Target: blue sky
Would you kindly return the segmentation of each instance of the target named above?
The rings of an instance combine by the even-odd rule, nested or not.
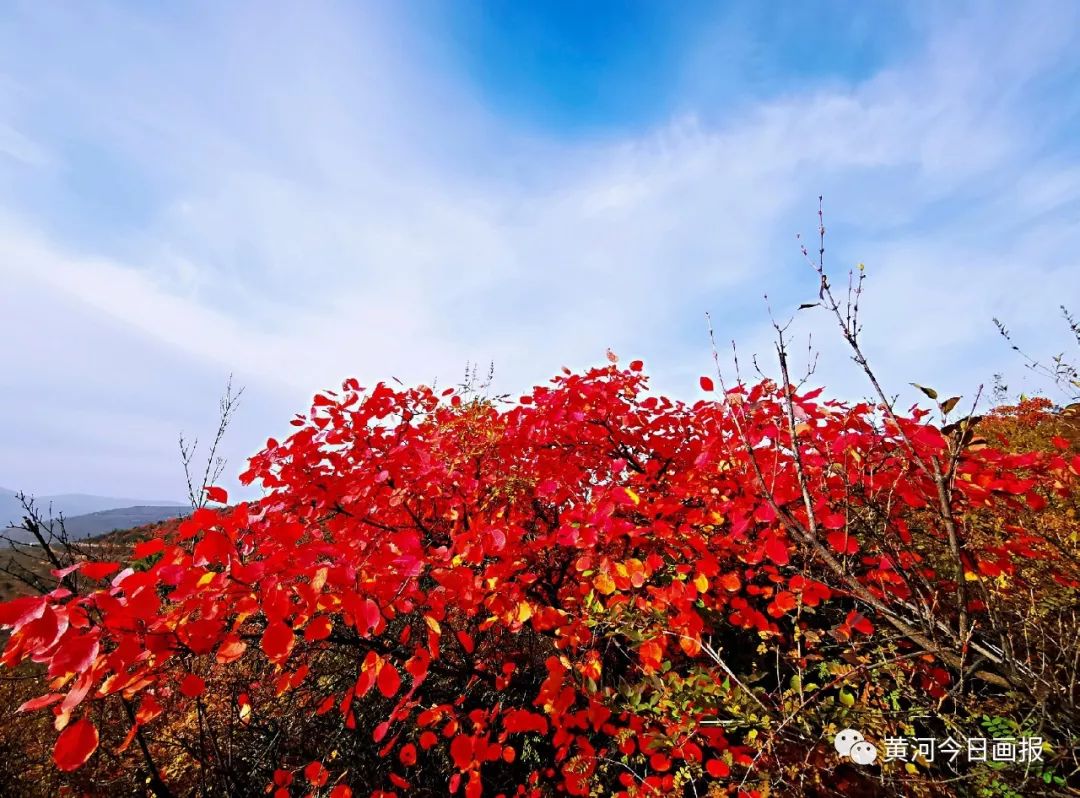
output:
[[[0,485],[43,493],[77,491],[164,498],[182,495],[176,435],[210,432],[220,389],[229,371],[248,389],[228,446],[233,472],[319,390],[345,379],[459,382],[466,362],[495,362],[498,388],[517,393],[546,380],[559,369],[602,362],[606,348],[645,360],[658,390],[696,399],[697,376],[711,367],[703,313],[711,311],[720,338],[768,364],[770,329],[764,294],[779,316],[816,295],[816,285],[795,244],[795,234],[814,235],[818,194],[825,194],[830,262],[838,276],[860,261],[868,267],[865,344],[894,392],[913,381],[968,395],[1002,371],[1016,391],[1037,388],[993,331],[997,315],[1037,354],[1057,352],[1069,343],[1057,306],[1080,303],[1080,7],[1071,2],[932,4],[873,3],[417,2],[396,3],[12,4],[0,22],[0,307],[6,331],[0,390]],[[866,392],[826,318],[803,312],[792,329],[801,353],[810,337],[821,356],[815,380],[850,398]]]

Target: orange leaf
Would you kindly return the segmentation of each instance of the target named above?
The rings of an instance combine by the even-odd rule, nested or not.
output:
[[[605,572],[596,576],[593,583],[598,592],[604,595],[609,595],[616,591],[616,584],[610,575]]]

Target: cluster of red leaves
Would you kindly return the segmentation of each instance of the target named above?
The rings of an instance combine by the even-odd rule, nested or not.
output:
[[[28,659],[47,665],[50,691],[21,709],[53,708],[56,730],[55,765],[69,771],[88,761],[99,741],[84,703],[121,695],[139,709],[127,740],[165,711],[204,694],[210,669],[260,656],[276,667],[276,692],[303,691],[318,715],[337,713],[352,733],[366,735],[394,765],[389,772],[352,778],[375,795],[408,794],[419,765],[450,762],[444,785],[448,792],[480,797],[488,770],[519,761],[521,741],[530,735],[550,748],[553,761],[526,770],[515,794],[540,795],[543,784],[584,796],[603,778],[624,795],[668,793],[680,768],[704,784],[751,762],[752,750],[721,732],[715,703],[666,714],[629,711],[618,687],[706,662],[702,641],[733,627],[788,641],[802,609],[836,606],[834,636],[872,635],[880,623],[794,539],[785,519],[809,526],[805,486],[816,529],[827,548],[882,602],[907,601],[912,595],[911,573],[930,576],[947,608],[954,586],[909,546],[913,513],[934,503],[936,488],[911,457],[943,458],[947,439],[919,413],[882,425],[874,407],[818,401],[819,390],[794,397],[800,465],[793,456],[783,391],[769,382],[688,405],[646,393],[640,361],[560,377],[507,408],[423,389],[362,388],[350,379],[340,392],[320,394],[287,441],[270,440],[241,479],[263,484],[267,498],[221,511],[199,510],[172,535],[141,543],[134,557],[154,563],[139,570],[112,562],[76,565],[101,587],[75,596],[65,589],[0,605],[0,624],[13,630],[1,660],[8,667]],[[953,500],[960,518],[966,508],[1037,506],[1046,490],[1071,491],[1080,461],[1060,453],[1013,455],[985,447],[960,459]],[[1036,531],[1019,529],[992,551],[966,553],[966,566],[982,574],[1009,572],[1016,558],[1044,557]],[[351,789],[319,761],[276,770],[271,788],[286,796],[294,779],[345,797]],[[317,654],[334,648],[356,652],[355,681],[339,691],[320,687]],[[597,632],[598,619],[630,611],[636,619],[633,630]],[[479,682],[500,697],[480,706],[466,697]],[[237,701],[241,721],[258,712],[244,693]],[[356,711],[365,699],[381,713]],[[917,533],[945,537],[933,524]],[[933,684],[949,679],[933,666]]]

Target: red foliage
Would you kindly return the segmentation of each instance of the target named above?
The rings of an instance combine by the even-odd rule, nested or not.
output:
[[[447,774],[448,788],[479,797],[485,769],[516,761],[521,734],[541,736],[554,761],[531,773],[523,786],[557,782],[569,795],[587,795],[600,762],[618,750],[643,753],[642,773],[617,773],[624,794],[668,789],[681,761],[701,762],[708,778],[722,779],[750,757],[709,722],[718,711],[708,703],[667,718],[628,711],[617,693],[618,681],[687,667],[702,658],[703,639],[732,626],[787,640],[803,608],[836,605],[836,635],[871,635],[881,623],[864,603],[855,610],[850,589],[806,570],[812,551],[792,530],[809,527],[862,587],[883,603],[910,600],[913,591],[905,569],[932,576],[931,566],[895,543],[905,536],[905,513],[936,502],[936,487],[911,457],[944,458],[947,439],[919,413],[881,427],[871,406],[816,401],[816,393],[796,397],[798,449],[809,497],[803,497],[780,389],[767,383],[690,405],[647,394],[639,360],[624,371],[613,366],[561,377],[506,409],[422,389],[395,390],[382,383],[366,393],[351,379],[340,392],[320,394],[291,437],[253,456],[242,481],[262,483],[267,497],[220,511],[198,509],[171,538],[138,544],[135,557],[161,556],[144,570],[123,569],[101,589],[77,596],[64,589],[0,606],[0,623],[13,630],[1,662],[47,662],[50,676],[72,676],[67,694],[54,710],[60,727],[83,702],[122,694],[139,702],[142,725],[179,704],[164,701],[178,685],[180,705],[203,693],[209,668],[261,656],[278,669],[278,691],[301,690],[320,713],[336,711],[380,745],[398,769],[372,795],[400,790],[416,760],[442,750],[457,772]],[[1068,490],[1079,466],[1058,455],[1013,455],[987,447],[960,458],[953,500],[958,518],[968,509],[1036,504],[1042,489]],[[335,645],[358,651],[356,684],[329,694],[307,675],[318,653]],[[1047,557],[1034,530],[1021,530],[992,552],[968,552],[971,568],[988,574],[1008,569],[1013,558]],[[97,731],[85,718],[68,724],[55,745],[58,768],[77,769],[97,747]],[[593,632],[594,619],[624,609],[637,613],[637,629],[603,640]],[[889,530],[887,541],[867,535],[860,514],[872,504],[894,514],[873,524]],[[479,682],[505,692],[505,697],[481,707],[465,702],[466,688]],[[302,769],[308,784],[322,788],[331,776],[317,760]],[[436,678],[461,685],[460,700],[426,688]],[[361,700],[380,700],[380,716],[360,715],[351,706]],[[245,693],[237,699],[241,719],[259,714]],[[952,595],[947,574],[939,580],[943,607]],[[207,498],[224,502],[224,491],[210,487]],[[45,696],[26,710],[56,702]]]
[[[84,718],[69,725],[60,733],[54,748],[53,759],[58,769],[65,771],[69,771],[77,769],[85,763],[97,748],[99,739],[96,727],[88,720]]]

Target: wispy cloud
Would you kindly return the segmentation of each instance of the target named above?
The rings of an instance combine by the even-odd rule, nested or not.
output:
[[[0,444],[0,484],[163,494],[176,485],[172,430],[207,422],[193,408],[213,409],[215,382],[232,369],[250,390],[233,457],[251,451],[315,390],[344,378],[456,381],[466,361],[495,361],[501,387],[524,390],[561,366],[595,363],[607,348],[648,359],[660,387],[688,396],[708,359],[702,312],[711,309],[723,338],[737,338],[743,351],[767,352],[766,292],[778,314],[815,294],[812,276],[798,256],[793,233],[813,233],[818,192],[828,196],[830,257],[839,269],[864,260],[870,269],[867,344],[900,384],[912,379],[964,389],[1016,365],[993,339],[989,316],[1004,316],[1038,347],[1051,346],[1058,330],[1045,319],[1062,302],[1077,304],[1080,161],[1069,140],[1080,104],[1061,84],[1077,70],[1075,11],[1063,4],[913,20],[919,44],[870,74],[743,100],[732,114],[716,115],[700,83],[679,101],[680,115],[597,136],[551,136],[500,115],[455,67],[454,49],[414,20],[334,8],[226,11],[216,6],[185,19],[133,16],[130,12],[28,10],[0,36],[16,101],[0,103],[0,210],[0,269],[9,292],[3,307],[19,349],[5,370],[2,413],[29,418],[19,445]],[[862,389],[828,336],[828,321],[808,314],[797,329],[823,345],[821,379],[850,394]],[[114,395],[131,397],[147,420],[135,423],[146,457],[120,458],[134,431],[116,416]],[[34,448],[29,438],[59,429],[65,440]],[[76,35],[91,23],[101,36]]]

